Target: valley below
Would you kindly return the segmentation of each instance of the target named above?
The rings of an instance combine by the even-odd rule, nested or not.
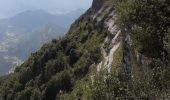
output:
[[[77,9],[66,14],[61,14],[53,15],[44,11],[40,10],[31,11],[27,11],[20,13],[13,17],[8,19],[0,19],[0,76],[3,75],[14,72],[14,70],[16,66],[20,66],[25,60],[27,60],[30,55],[35,52],[42,47],[43,44],[50,43],[52,39],[56,39],[63,36],[68,30],[73,21],[81,15],[85,11],[81,9]]]
[[[0,62],[3,66],[0,66],[4,68],[1,70],[0,71],[1,74],[0,75],[3,75],[13,73],[16,67],[16,66],[20,66],[23,62],[23,60],[19,59],[19,58],[6,55],[2,56],[2,58],[0,58],[1,59]]]

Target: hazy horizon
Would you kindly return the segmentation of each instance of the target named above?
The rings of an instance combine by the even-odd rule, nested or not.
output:
[[[89,8],[91,6],[92,0],[68,0],[70,1],[66,0],[47,0],[49,1],[45,0],[0,0],[0,19],[12,17],[19,13],[29,10],[43,10],[50,13],[54,14],[61,13],[67,13],[74,10],[79,9],[85,9],[85,10]]]

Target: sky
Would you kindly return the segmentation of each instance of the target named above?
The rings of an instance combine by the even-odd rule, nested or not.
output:
[[[92,0],[0,0],[0,19],[5,18],[11,17],[21,12],[28,10],[43,10],[53,14],[62,13],[66,13],[80,8],[87,9],[91,6]]]

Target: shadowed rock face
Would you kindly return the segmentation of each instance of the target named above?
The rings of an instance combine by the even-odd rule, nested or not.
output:
[[[93,0],[92,7],[92,9],[96,11],[100,9],[102,5],[102,0]]]

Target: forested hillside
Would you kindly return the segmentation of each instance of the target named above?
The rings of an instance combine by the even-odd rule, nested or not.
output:
[[[50,44],[45,44],[41,49],[31,55],[28,60],[24,62],[21,66],[17,67],[14,73],[0,78],[0,100],[168,100],[170,97],[170,17],[168,16],[170,13],[170,0],[93,0],[92,6],[89,10],[73,23],[68,33],[63,38],[57,39],[53,39]]]

